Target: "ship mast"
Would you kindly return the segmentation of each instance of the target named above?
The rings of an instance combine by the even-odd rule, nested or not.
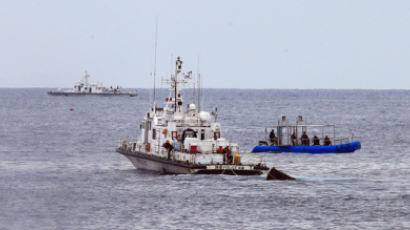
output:
[[[201,98],[201,92],[200,71],[200,58],[198,55],[197,72],[197,78],[198,84],[197,82],[198,88],[198,95],[197,97],[198,101],[197,105],[198,103],[198,111],[200,111],[201,105],[200,106]]]
[[[87,71],[88,70],[85,71],[84,80],[85,84],[88,84],[88,79],[90,76]]]
[[[154,65],[153,76],[154,80],[153,89],[153,106],[155,110],[156,104],[155,106],[156,102],[156,71],[157,53],[157,44],[158,26],[158,16],[156,19],[155,35],[155,39],[154,56]]]
[[[178,79],[178,75],[181,71],[182,67],[182,63],[183,63],[180,59],[180,57],[177,57],[176,64],[176,69],[174,83],[174,99],[175,103],[174,108],[174,112],[176,112],[177,104],[177,87]]]
[[[171,74],[170,79],[163,80],[164,83],[170,84],[169,93],[169,97],[166,98],[167,103],[166,103],[168,108],[169,108],[173,107],[172,111],[177,112],[177,107],[179,109],[182,104],[182,98],[180,93],[179,92],[178,84],[183,83],[187,83],[187,80],[183,79],[178,79],[178,75],[181,73],[182,69],[182,63],[183,63],[179,56],[177,59],[175,63],[176,67],[175,72],[174,74]]]

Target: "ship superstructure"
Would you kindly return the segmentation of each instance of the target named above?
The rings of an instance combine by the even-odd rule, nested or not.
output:
[[[257,175],[262,174],[264,170],[269,170],[266,166],[260,163],[256,164],[243,164],[239,155],[239,145],[232,143],[222,137],[221,124],[217,122],[217,110],[211,113],[198,109],[195,104],[185,104],[181,92],[180,86],[188,81],[192,72],[186,73],[182,73],[182,60],[178,57],[176,61],[175,73],[170,76],[165,82],[170,85],[169,94],[165,99],[165,103],[164,107],[157,107],[155,101],[139,126],[141,133],[137,141],[121,140],[120,145],[116,151],[127,157],[133,164],[137,168],[167,173],[216,174],[251,175]],[[185,76],[179,80],[180,74]]]

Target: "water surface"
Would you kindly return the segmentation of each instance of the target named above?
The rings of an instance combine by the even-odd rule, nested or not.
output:
[[[114,151],[121,137],[136,137],[139,124],[148,107],[151,91],[139,90],[139,97],[79,97],[49,96],[46,89],[0,89],[0,229],[280,229],[410,229],[410,91],[342,90],[240,90],[210,89],[204,91],[202,105],[207,111],[218,107],[223,136],[240,144],[243,158],[264,162],[298,178],[298,181],[265,181],[263,176],[248,177],[200,175],[160,175],[136,170],[128,160]],[[362,141],[362,150],[356,153],[337,155],[263,154],[256,155],[248,153],[254,144],[264,136],[264,125],[275,124],[282,113],[292,120],[302,114],[307,121],[315,123],[333,123],[340,126],[340,134],[348,135],[354,129],[356,139]],[[191,101],[192,92],[185,91],[186,102]],[[159,92],[161,101],[165,98],[165,92]]]

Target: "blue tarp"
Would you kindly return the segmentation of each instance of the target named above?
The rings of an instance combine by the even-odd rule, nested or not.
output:
[[[346,153],[353,152],[361,148],[361,145],[359,141],[355,141],[353,142],[346,143],[342,144],[325,146],[274,146],[258,145],[253,148],[252,152],[279,152],[305,153],[316,154],[339,153]]]

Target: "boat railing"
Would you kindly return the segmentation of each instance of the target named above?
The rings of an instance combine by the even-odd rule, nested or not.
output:
[[[334,139],[333,143],[336,144],[341,144],[349,142],[351,142],[351,138],[349,137],[342,137],[340,138]]]
[[[128,139],[126,138],[122,138],[121,137],[120,142],[118,147],[123,148],[127,148],[128,143]]]
[[[318,125],[314,124],[299,124],[293,125],[283,124],[273,125],[274,126],[265,127],[265,140],[267,144],[272,144],[269,136],[270,130],[274,130],[276,135],[274,145],[286,146],[291,145],[301,145],[302,140],[301,139],[302,134],[305,132],[307,133],[311,144],[313,144],[313,137],[316,136],[320,139],[320,144],[324,146],[324,141],[327,136],[330,139],[332,144],[340,144],[344,143],[349,142],[353,139],[353,133],[351,137],[336,137],[336,126],[333,124]],[[294,134],[297,138],[292,138]]]

